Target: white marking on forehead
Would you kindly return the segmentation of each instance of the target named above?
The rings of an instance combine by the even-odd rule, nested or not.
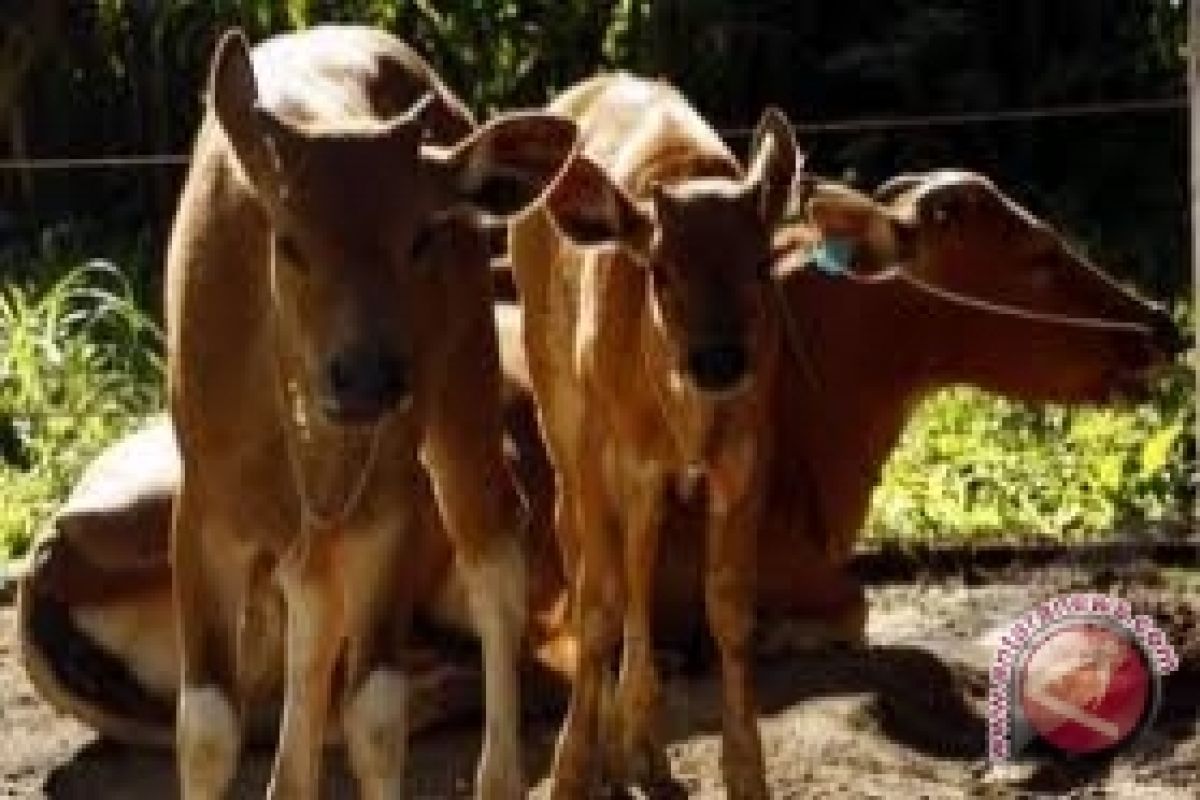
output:
[[[673,185],[672,193],[682,196],[687,196],[693,194],[701,194],[720,197],[724,199],[736,199],[742,191],[742,187],[738,182],[724,178],[703,177],[683,180]]]
[[[363,92],[349,89],[355,83],[344,79],[351,76],[369,76],[377,73],[378,67],[375,51],[359,46],[355,37],[343,35],[339,29],[314,29],[303,34],[305,46],[299,47],[288,37],[263,43],[254,49],[252,58],[261,106],[298,119],[301,123],[318,124],[322,121],[350,121],[356,124],[374,119],[369,99]],[[325,55],[313,58],[313,50]]]
[[[630,80],[626,79],[614,81],[615,91],[619,102],[631,104],[647,104],[652,102],[660,95],[662,88],[660,84],[646,80]]]
[[[271,80],[269,76],[280,66],[275,64],[259,83],[259,104],[264,108],[273,110],[282,115],[309,124],[322,119],[344,119],[365,116],[366,109],[358,108],[353,98],[343,87],[329,81],[312,63],[304,60],[289,60],[287,64],[289,75],[287,80]]]

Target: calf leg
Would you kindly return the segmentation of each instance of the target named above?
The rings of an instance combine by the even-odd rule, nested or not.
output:
[[[351,769],[363,800],[383,800],[402,796],[408,731],[407,703],[408,684],[398,665],[403,636],[407,629],[411,605],[404,588],[397,580],[402,549],[414,541],[414,536],[427,535],[410,521],[408,525],[379,525],[348,538],[344,544],[342,564],[347,625],[346,685],[349,692],[343,715],[343,730]],[[417,483],[426,489],[412,498],[410,508],[433,502],[423,473]]]
[[[511,539],[496,543],[494,551],[465,565],[469,605],[481,642],[484,668],[485,722],[483,745],[476,781],[478,796],[485,798],[523,797],[525,791],[520,746],[520,718],[519,681],[517,667],[525,624],[525,563],[519,542]]]
[[[337,580],[337,561],[340,532],[305,530],[297,549],[279,564],[277,575],[286,605],[285,683],[280,737],[267,796],[271,800],[317,797],[321,774],[322,750],[334,668],[344,638],[342,596]]]
[[[584,457],[563,473],[561,492],[564,513],[568,515],[580,539],[571,609],[579,649],[576,672],[567,713],[558,740],[551,776],[553,798],[565,800],[590,796],[594,779],[603,700],[611,688],[611,662],[620,637],[622,589],[617,559],[619,542],[614,540],[605,515],[599,476],[595,474],[594,459]]]
[[[485,287],[469,327],[445,361],[461,371],[443,378],[444,388],[432,399],[424,452],[440,510],[466,585],[469,605],[481,643],[484,663],[485,729],[476,787],[478,795],[491,798],[524,796],[524,785],[520,755],[520,715],[518,661],[526,620],[526,571],[522,543],[526,514],[518,487],[503,457],[499,369],[494,330]]]
[[[517,665],[525,625],[526,603],[525,563],[518,532],[521,513],[516,489],[502,465],[496,464],[488,477],[481,483],[476,475],[470,482],[460,473],[458,483],[444,471],[436,480],[439,486],[439,503],[456,551],[458,563],[467,590],[469,609],[481,642],[484,671],[485,714],[483,746],[477,774],[477,794],[489,798],[524,796],[524,786],[520,757],[520,708]],[[451,471],[470,470],[473,462],[465,458]],[[492,525],[499,525],[503,532],[493,538],[487,533]]]
[[[182,797],[186,800],[213,800],[224,796],[235,774],[241,743],[241,725],[233,703],[234,670],[226,644],[230,621],[222,611],[228,606],[213,586],[203,544],[204,525],[212,522],[201,517],[199,499],[185,490],[176,506],[171,545],[175,574],[175,591],[177,622],[180,638],[181,680],[176,723],[176,744]],[[226,568],[237,569],[239,565],[230,563]]]
[[[652,628],[653,581],[657,559],[664,481],[660,474],[646,475],[631,484],[623,495],[625,523],[624,528],[624,572],[627,583],[627,594],[621,668],[616,701],[616,729],[610,743],[616,746],[616,773],[624,781],[645,786],[659,785],[670,778],[670,768],[664,753],[659,716],[659,678],[654,659]]]
[[[710,521],[705,591],[708,619],[719,653],[722,673],[723,715],[722,769],[729,797],[735,800],[757,800],[768,797],[750,662],[754,612],[754,577],[756,550],[757,493],[751,492],[725,514],[715,514]]]

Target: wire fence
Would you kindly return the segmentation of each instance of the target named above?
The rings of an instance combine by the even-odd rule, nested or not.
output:
[[[797,122],[793,126],[798,134],[847,133],[865,133],[896,130],[1030,122],[1055,119],[1157,113],[1184,112],[1188,107],[1188,98],[1184,96],[1007,109],[904,116],[868,116],[817,122]],[[188,154],[175,153],[171,154],[141,154],[88,157],[0,158],[0,171],[113,169],[186,166],[190,160]],[[753,127],[722,127],[718,131],[725,139],[742,139],[753,135]]]
[[[1185,112],[1190,107],[1187,95],[1162,98],[1145,98],[1114,101],[918,115],[877,115],[816,122],[796,122],[793,126],[798,134],[861,133],[911,129],[1021,123],[1063,119]],[[0,171],[43,171],[125,169],[186,166],[191,158],[186,153],[164,153],[96,156],[92,157],[53,157],[0,159]],[[0,420],[75,419],[139,419],[143,421],[157,416],[160,411],[132,412],[115,410],[6,408],[0,405]],[[753,127],[723,127],[718,132],[726,139],[747,138],[753,134]]]

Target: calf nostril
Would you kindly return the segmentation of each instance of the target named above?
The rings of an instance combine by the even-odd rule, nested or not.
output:
[[[406,395],[409,390],[408,370],[405,361],[397,357],[384,355],[376,362],[376,380],[380,392],[389,398],[394,399]]]
[[[716,391],[731,388],[746,374],[748,362],[745,350],[740,344],[723,344],[698,348],[689,353],[687,363],[688,371],[699,388],[711,391]]]
[[[409,378],[407,364],[405,360],[387,353],[369,350],[341,354],[333,358],[328,365],[328,384],[332,411],[336,416],[365,418],[378,415],[395,404],[409,392]]]
[[[344,355],[333,358],[329,366],[329,374],[330,388],[336,396],[353,390],[355,381],[354,376],[354,368],[349,358]]]

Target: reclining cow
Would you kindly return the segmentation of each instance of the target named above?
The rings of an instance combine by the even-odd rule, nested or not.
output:
[[[340,721],[353,774],[365,798],[395,797],[401,788],[407,733],[401,647],[413,605],[434,595],[454,562],[483,651],[486,709],[476,790],[485,797],[522,795],[517,663],[526,610],[522,498],[502,455],[499,361],[490,307],[487,240],[479,220],[504,219],[536,200],[575,151],[575,123],[550,113],[501,116],[476,130],[463,107],[411,50],[385,34],[361,28],[322,28],[269,40],[251,53],[241,33],[226,34],[213,57],[209,101],[167,253],[168,398],[182,462],[170,547],[182,670],[176,725],[180,777],[184,798],[222,797],[238,764],[240,712],[282,688],[282,712],[269,798],[316,797],[326,729]]]

